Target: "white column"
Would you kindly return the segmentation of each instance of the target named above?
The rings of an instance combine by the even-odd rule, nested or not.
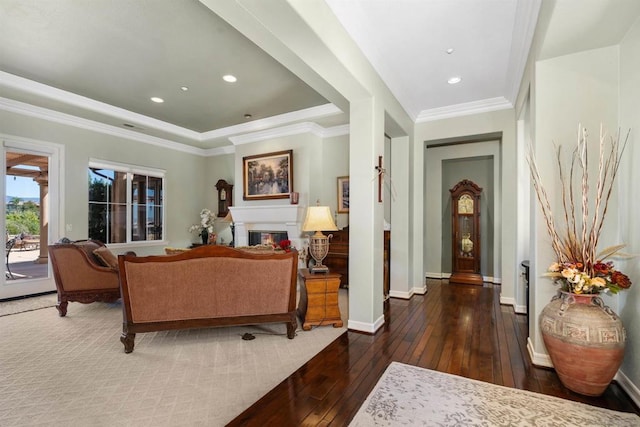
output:
[[[39,184],[40,200],[40,241],[39,248],[40,252],[39,257],[34,261],[39,264],[46,264],[48,261],[48,236],[49,214],[49,201],[48,180],[48,176],[33,178]]]
[[[391,162],[387,162],[391,172],[387,183],[392,186],[391,217],[390,285],[390,297],[409,298],[415,293],[424,293],[426,288],[414,286],[411,280],[410,263],[410,224],[410,168],[406,166],[410,164],[410,152],[409,137],[391,138]]]
[[[383,305],[383,246],[384,206],[378,199],[378,182],[377,173],[378,157],[384,154],[384,110],[374,97],[351,102],[350,110],[350,236],[349,249],[349,315],[348,328],[365,332],[373,333],[384,324]]]

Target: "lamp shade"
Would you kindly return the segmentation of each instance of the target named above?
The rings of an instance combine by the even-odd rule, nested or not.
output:
[[[302,231],[337,231],[338,229],[331,215],[331,212],[328,206],[311,206],[307,208],[306,217],[302,227]]]
[[[233,222],[233,220],[232,216],[231,211],[228,211],[227,215],[223,218],[223,222]]]

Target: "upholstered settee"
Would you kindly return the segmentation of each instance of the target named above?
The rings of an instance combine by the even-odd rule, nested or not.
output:
[[[52,265],[54,278],[57,290],[58,300],[56,307],[61,317],[66,315],[69,302],[91,303],[99,301],[104,302],[114,302],[120,298],[120,291],[116,256],[111,253],[102,242],[95,240],[81,240],[73,242],[66,240],[67,243],[60,243],[49,245],[48,250]]]
[[[126,353],[133,352],[136,333],[179,329],[266,323],[286,323],[288,339],[294,338],[297,325],[296,309],[297,251],[258,254],[222,246],[208,245],[173,255],[167,255],[139,257],[126,255],[119,256],[120,284],[123,302],[123,332],[121,338]]]

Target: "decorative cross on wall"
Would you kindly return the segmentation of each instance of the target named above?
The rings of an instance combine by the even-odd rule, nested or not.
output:
[[[382,192],[384,177],[386,170],[383,166],[382,161],[382,156],[378,156],[378,165],[374,167],[377,172],[378,182],[378,202],[382,204]]]

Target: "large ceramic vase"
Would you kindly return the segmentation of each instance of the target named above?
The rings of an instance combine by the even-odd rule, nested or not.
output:
[[[608,386],[622,363],[626,338],[626,332],[619,317],[596,295],[580,295],[561,292],[542,310],[540,324],[544,342],[554,367],[562,383],[570,390],[587,396],[600,396]]]

